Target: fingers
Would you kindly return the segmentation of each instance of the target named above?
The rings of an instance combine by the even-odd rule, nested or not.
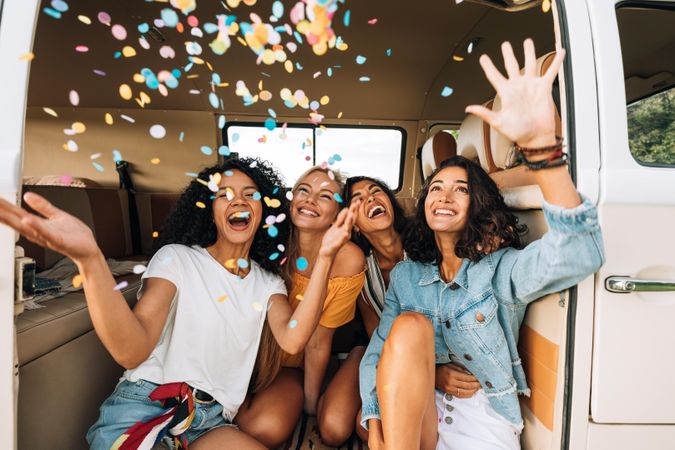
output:
[[[479,62],[488,80],[496,91],[499,91],[499,89],[507,80],[495,66],[490,57],[484,54],[480,57]]]
[[[495,125],[497,118],[497,113],[483,106],[479,105],[470,105],[465,108],[465,113],[473,114],[477,116],[487,123],[493,126]]]
[[[503,42],[501,48],[505,67],[509,78],[513,78],[519,76],[519,65],[517,60],[514,54],[513,49],[509,41],[505,41],[507,42]]]
[[[561,48],[556,51],[556,54],[553,61],[543,77],[549,84],[552,84],[557,75],[564,60],[565,56],[565,50]]]
[[[524,51],[525,63],[524,67],[526,76],[536,76],[536,53],[534,43],[532,39],[528,38],[523,42]]]
[[[343,208],[338,214],[334,223],[335,228],[336,227],[341,227],[344,225],[349,209],[345,208]]]
[[[59,209],[54,206],[47,200],[43,197],[35,193],[31,192],[26,192],[23,197],[27,204],[36,211],[48,218],[52,217],[60,211]]]

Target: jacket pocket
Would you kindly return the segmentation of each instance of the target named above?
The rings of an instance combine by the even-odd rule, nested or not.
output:
[[[491,354],[499,360],[500,353],[505,351],[506,341],[505,334],[498,319],[498,304],[492,293],[487,293],[481,298],[467,307],[458,314],[456,318],[458,329],[470,336],[482,353]]]

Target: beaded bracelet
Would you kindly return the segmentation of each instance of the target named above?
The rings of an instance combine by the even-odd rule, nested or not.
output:
[[[530,161],[523,157],[523,161],[526,166],[531,170],[538,170],[559,167],[567,164],[568,160],[568,155],[560,150],[550,158],[544,160],[538,161]]]

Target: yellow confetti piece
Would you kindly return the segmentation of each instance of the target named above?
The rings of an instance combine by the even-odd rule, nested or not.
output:
[[[126,84],[122,84],[119,89],[119,93],[121,97],[125,100],[130,100],[132,97],[132,91],[130,87]]]
[[[456,55],[453,55],[452,59],[455,61],[459,62],[464,61],[464,58],[460,56]]]
[[[549,12],[551,8],[551,4],[550,0],[544,0],[542,3],[542,10],[544,13],[548,13]]]
[[[86,126],[81,122],[76,122],[71,125],[71,129],[75,131],[76,133],[81,134],[85,132],[86,130]]]
[[[73,277],[72,282],[73,287],[77,288],[78,290],[81,286],[84,280],[84,278],[79,274],[78,274]]]
[[[152,158],[150,161],[151,163],[156,165],[160,163],[160,159],[158,158]]]
[[[198,183],[203,184],[203,185],[208,187],[208,182],[205,181],[199,178],[194,179],[198,182]]]
[[[273,208],[278,208],[281,204],[280,200],[276,199],[270,199],[269,197],[265,196],[264,199],[265,202],[268,207]]]
[[[237,36],[237,39],[239,43],[246,47],[248,47],[248,45],[244,39],[240,36]]]
[[[56,111],[51,108],[47,107],[44,107],[43,110],[46,113],[54,117],[58,117],[58,115]]]
[[[29,52],[19,57],[19,60],[26,61],[31,61],[35,58],[35,54],[33,52]]]
[[[327,105],[330,101],[330,100],[329,96],[325,95],[322,98],[321,96],[320,103],[322,105]]]
[[[227,87],[231,84],[228,82],[223,82],[216,85],[218,87]]]
[[[384,391],[387,392],[389,391],[391,386],[389,385],[391,384],[385,384],[384,387]]]
[[[205,63],[205,61],[201,58],[194,56],[192,58],[192,62],[193,62],[200,65]]]
[[[343,113],[341,112],[339,112],[337,118],[340,119],[342,117]]]
[[[259,303],[258,302],[254,302],[252,305],[252,306],[256,311],[260,311],[259,312],[263,310],[263,306]]]
[[[136,56],[136,51],[133,47],[129,46],[125,46],[122,51],[123,56],[127,57],[131,57]]]
[[[304,295],[302,294],[298,294],[297,293],[296,298],[298,301],[302,301],[304,299]]]
[[[195,204],[197,207],[202,209],[206,208],[206,206],[203,202],[199,201],[198,200]]]
[[[142,74],[138,73],[137,73],[133,75],[133,81],[137,83],[143,83],[145,82],[145,78]]]
[[[210,62],[206,61],[205,63],[209,69],[209,70],[213,72],[214,70],[214,69]]]
[[[284,66],[285,70],[289,73],[292,73],[294,70],[294,66],[291,60],[287,60],[284,62]]]
[[[222,296],[217,299],[217,301],[222,303],[223,302],[227,300],[228,298],[227,294]]]
[[[345,51],[350,47],[345,43],[343,42],[336,46],[337,49],[341,51]]]
[[[191,74],[187,76],[187,79],[194,79],[199,78],[199,74]]]
[[[89,25],[92,23],[90,18],[84,15],[78,15],[78,17],[77,17],[79,21],[87,25]]]
[[[160,234],[156,231],[153,231],[152,236],[153,238],[157,238],[159,235]]]
[[[233,270],[237,267],[237,264],[236,259],[227,259],[224,264],[225,268]]]
[[[106,124],[109,125],[113,125],[113,117],[111,114],[107,113],[106,112],[104,119]]]

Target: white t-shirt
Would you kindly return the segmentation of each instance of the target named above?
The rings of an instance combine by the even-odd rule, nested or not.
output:
[[[142,379],[158,384],[185,382],[212,395],[223,407],[223,417],[229,421],[235,416],[246,395],[258,350],[269,298],[275,294],[287,294],[286,288],[281,278],[264,270],[252,259],[249,274],[241,278],[229,272],[202,247],[173,244],[162,247],[152,258],[142,278],[160,278],[168,280],[176,286],[177,291],[172,301],[171,308],[159,341],[149,358],[137,367],[126,371],[122,377],[133,382]],[[139,299],[143,290],[142,286],[138,294]]]

